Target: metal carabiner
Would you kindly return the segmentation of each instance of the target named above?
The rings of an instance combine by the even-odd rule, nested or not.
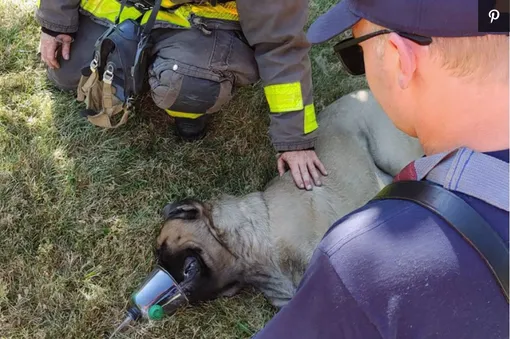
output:
[[[114,64],[110,62],[107,65],[107,67],[103,75],[103,82],[111,85],[114,77],[113,71],[114,73]]]
[[[94,57],[90,64],[90,68],[92,72],[96,72],[99,62],[99,54],[97,51],[94,53]]]

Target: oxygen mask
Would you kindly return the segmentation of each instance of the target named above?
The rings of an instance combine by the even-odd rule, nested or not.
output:
[[[189,301],[173,277],[165,270],[157,265],[154,269],[138,288],[131,296],[131,305],[127,312],[127,315],[123,322],[117,327],[110,337],[110,339],[123,330],[131,323],[142,319],[149,320],[159,320],[166,316],[171,316],[181,307],[188,305]]]

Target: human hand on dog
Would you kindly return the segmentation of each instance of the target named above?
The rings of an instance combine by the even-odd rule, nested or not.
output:
[[[300,151],[289,151],[281,153],[278,157],[277,164],[280,176],[284,175],[286,163],[290,169],[293,178],[296,184],[300,188],[305,188],[308,190],[312,189],[312,178],[316,186],[322,186],[317,168],[322,174],[326,176],[327,172],[324,166],[317,156],[314,150],[302,150]]]
[[[61,52],[62,56],[64,60],[69,60],[70,55],[71,43],[73,42],[73,38],[69,35],[65,34],[60,34],[55,37],[43,32],[42,31],[40,41],[40,48],[39,46],[42,61],[46,63],[48,67],[52,69],[61,67],[60,66],[57,60],[59,49]]]

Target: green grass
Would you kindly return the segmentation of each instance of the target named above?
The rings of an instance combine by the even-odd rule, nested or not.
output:
[[[241,195],[260,189],[277,173],[274,155],[267,133],[269,120],[267,107],[260,85],[243,89],[223,111],[216,115],[208,135],[204,140],[193,144],[180,143],[173,135],[171,118],[153,106],[149,97],[142,99],[143,112],[137,111],[126,126],[114,131],[101,130],[82,120],[78,114],[82,105],[76,102],[73,95],[56,90],[46,81],[44,69],[36,56],[38,44],[38,27],[33,17],[35,1],[1,0],[0,9],[0,231],[0,338],[103,338],[122,319],[129,295],[153,266],[152,248],[161,223],[159,212],[165,203],[187,196],[207,199],[222,193]],[[249,290],[233,298],[223,299],[184,309],[172,317],[160,322],[137,324],[126,333],[125,338],[249,338],[271,318],[275,311],[258,292]],[[330,43],[313,49],[312,53],[316,108],[320,110],[340,96],[365,85],[364,80],[346,77],[332,53]],[[324,11],[337,0],[316,0],[311,5],[311,19]]]

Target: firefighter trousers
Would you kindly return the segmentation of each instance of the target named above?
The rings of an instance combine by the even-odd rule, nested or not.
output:
[[[233,30],[209,30],[193,27],[189,29],[178,29],[160,28],[153,30],[154,47],[151,52],[152,61],[148,69],[148,83],[154,103],[170,115],[176,117],[195,118],[207,113],[215,113],[231,100],[236,87],[252,84],[260,80],[253,50],[245,41],[241,31]],[[70,60],[59,59],[60,69],[48,69],[48,78],[59,88],[65,90],[73,90],[77,88],[81,73],[81,69],[89,65],[93,55],[94,43],[107,28],[84,15],[80,15],[80,25],[71,48]]]

